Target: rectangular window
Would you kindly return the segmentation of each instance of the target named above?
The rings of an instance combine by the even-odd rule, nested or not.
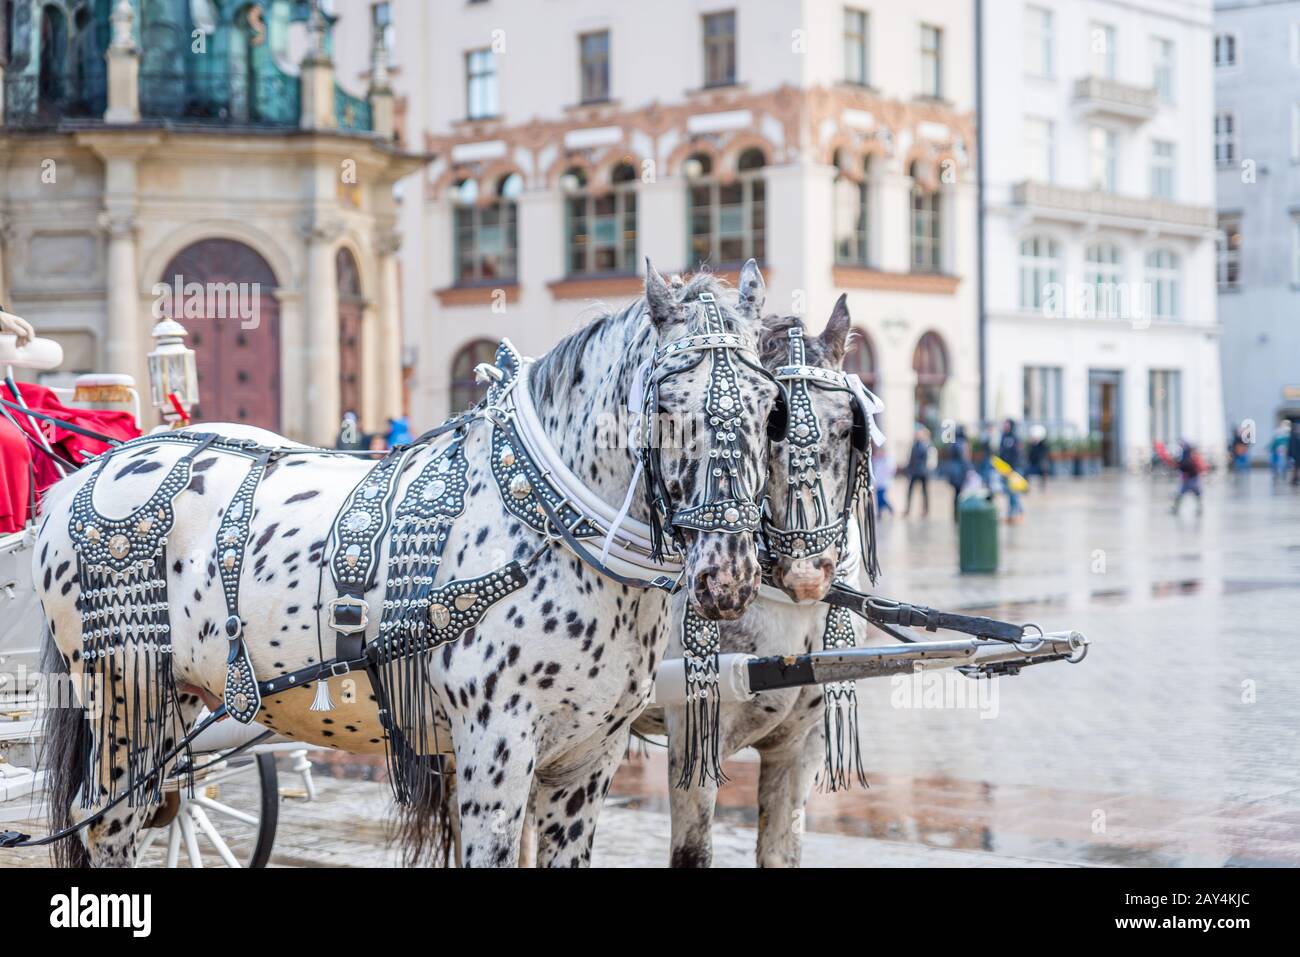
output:
[[[1242,241],[1240,215],[1220,215],[1216,237],[1216,277],[1219,291],[1234,291],[1239,288],[1241,264],[1241,249]]]
[[[1182,439],[1181,418],[1181,372],[1177,370],[1154,370],[1149,370],[1149,432],[1151,440],[1170,445]]]
[[[1113,80],[1117,78],[1117,60],[1116,31],[1114,26],[1093,21],[1089,36],[1093,76]]]
[[[1170,201],[1174,200],[1175,184],[1175,143],[1153,139],[1151,147],[1150,185],[1152,197]]]
[[[1024,145],[1026,160],[1026,179],[1037,182],[1050,183],[1055,182],[1055,157],[1054,124],[1051,120],[1038,117],[1025,117],[1023,129]]]
[[[1174,102],[1174,84],[1175,70],[1173,41],[1165,38],[1153,37],[1151,41],[1152,85],[1157,91],[1161,101],[1167,104]]]
[[[602,102],[608,100],[610,95],[609,46],[609,31],[602,31],[584,34],[579,36],[580,56],[580,94],[582,103]]]
[[[1023,370],[1023,420],[1026,425],[1043,425],[1051,435],[1059,434],[1064,426],[1063,403],[1063,370],[1059,367],[1036,367],[1026,366]]]
[[[914,186],[912,190],[912,272],[938,273],[942,271],[939,193]]]
[[[1228,111],[1223,111],[1216,114],[1214,123],[1215,137],[1215,160],[1217,165],[1222,166],[1235,164],[1237,153],[1237,133],[1234,114]]]
[[[920,59],[921,63],[921,94],[926,97],[941,98],[943,93],[942,75],[943,71],[942,56],[942,28],[922,23],[921,28]]]
[[[485,207],[473,206],[457,206],[454,221],[456,276],[457,282],[463,284],[489,283],[495,281],[513,281],[517,275],[517,248],[516,205],[513,201],[501,200]]]
[[[489,48],[466,52],[467,118],[472,119],[492,118],[499,115],[499,108],[495,52]]]
[[[733,85],[736,81],[736,15],[734,11],[704,15],[703,22],[703,34],[705,71],[704,86],[709,87]]]
[[[1215,35],[1214,42],[1214,62],[1216,67],[1223,68],[1235,66],[1237,58],[1236,37],[1232,34],[1224,33]]]
[[[1051,10],[1030,5],[1025,7],[1024,30],[1024,51],[1025,71],[1028,75],[1043,78],[1052,78],[1054,74],[1053,53],[1053,14]]]
[[[1104,127],[1094,126],[1089,132],[1090,187],[1095,190],[1115,192],[1117,188],[1117,133]]]
[[[844,8],[844,75],[847,82],[864,86],[869,83],[868,54],[869,22],[868,14],[864,11],[851,8]]]

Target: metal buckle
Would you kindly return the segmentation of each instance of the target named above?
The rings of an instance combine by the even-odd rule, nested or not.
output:
[[[351,672],[351,668],[348,662],[344,661],[334,661],[329,664],[329,672],[332,677],[340,677]]]
[[[349,596],[342,596],[329,601],[329,626],[334,630],[343,634],[353,634],[365,631],[368,626],[368,603],[361,599]],[[360,609],[360,620],[358,624],[338,624],[336,612],[340,606],[354,607]]]

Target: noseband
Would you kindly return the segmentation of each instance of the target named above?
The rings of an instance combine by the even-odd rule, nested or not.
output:
[[[788,364],[777,368],[774,377],[786,390],[789,421],[786,437],[788,471],[786,492],[787,520],[792,527],[783,528],[773,523],[769,514],[763,515],[762,530],[771,556],[794,559],[814,558],[847,543],[849,524],[858,502],[858,520],[862,524],[860,540],[873,584],[878,572],[874,539],[874,482],[871,469],[871,438],[875,430],[872,416],[881,406],[878,399],[863,387],[854,375],[807,364],[803,330],[797,326],[789,330]],[[846,393],[850,396],[853,418],[845,496],[838,512],[832,513],[824,482],[821,463],[823,431],[811,397],[812,388]]]
[[[686,550],[682,530],[731,534],[755,533],[761,526],[761,512],[757,494],[747,489],[739,468],[743,457],[739,427],[744,408],[739,385],[737,361],[775,383],[775,378],[764,369],[741,335],[726,331],[718,305],[711,293],[701,293],[698,299],[706,311],[705,332],[684,337],[656,350],[648,370],[642,405],[642,453],[655,560],[660,560],[668,544],[678,551]],[[659,390],[664,381],[698,367],[707,353],[711,364],[704,406],[711,438],[706,468],[705,501],[685,508],[675,504],[664,479],[659,449]],[[768,436],[785,434],[784,403],[780,400],[768,424]],[[663,364],[674,357],[695,354],[695,361],[674,370],[663,370]]]

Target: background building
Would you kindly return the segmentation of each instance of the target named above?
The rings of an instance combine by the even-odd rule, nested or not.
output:
[[[616,306],[638,295],[646,255],[665,273],[707,266],[727,275],[751,255],[765,268],[770,311],[803,313],[815,330],[823,325],[840,290],[847,290],[861,342],[850,361],[886,400],[888,430],[902,443],[915,419],[974,418],[977,412],[972,4],[933,0],[908,3],[759,0],[667,0],[650,5],[600,0],[489,0],[467,3],[337,1],[333,8],[351,23],[369,11],[390,47],[390,69],[403,141],[434,156],[423,178],[402,183],[403,284],[413,420],[424,425],[474,400],[473,368],[503,335],[534,356],[592,316],[594,299]],[[356,85],[366,83],[368,37],[352,31],[338,39],[339,76]]]
[[[1223,377],[1228,420],[1234,426],[1253,421],[1257,438],[1252,454],[1266,459],[1273,429],[1281,418],[1300,418],[1300,2],[1221,2],[1215,4],[1216,150],[1220,239],[1217,269],[1219,311],[1223,327]]]
[[[331,27],[309,4],[285,0],[239,3],[216,0],[0,0],[0,299],[65,347],[65,374],[94,370],[132,373],[143,386],[155,307],[160,305],[159,285],[183,290],[170,307],[188,325],[200,367],[200,418],[251,422],[312,442],[333,443],[343,410],[356,409],[373,430],[401,411],[400,328],[396,255],[399,245],[392,184],[421,164],[392,145],[392,100],[380,69],[365,98],[333,80]],[[368,35],[364,14],[356,30]]]
[[[1224,422],[1213,283],[1214,216],[1212,20],[1209,0],[984,0],[984,159],[986,172],[987,396],[989,414],[1041,423],[1057,435],[1093,436],[1107,465],[1142,462],[1156,438],[1168,443],[1186,435],[1217,456],[1224,445]]]

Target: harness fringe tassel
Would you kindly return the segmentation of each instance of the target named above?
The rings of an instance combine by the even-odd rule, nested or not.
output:
[[[728,781],[721,768],[720,753],[720,700],[718,655],[720,646],[719,626],[716,622],[703,619],[687,604],[683,621],[683,655],[686,671],[686,692],[683,767],[676,787],[686,789],[697,783],[703,785],[710,781],[720,785]]]

